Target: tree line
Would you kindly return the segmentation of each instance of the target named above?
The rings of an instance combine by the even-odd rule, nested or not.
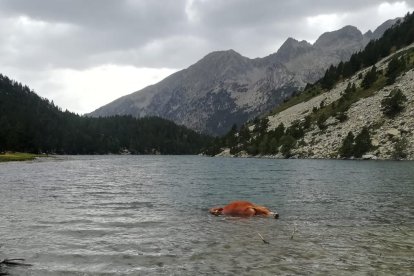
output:
[[[100,154],[128,152],[135,154],[195,154],[200,152],[212,139],[208,136],[200,134],[183,126],[179,126],[172,122],[161,118],[149,117],[137,119],[130,116],[116,116],[105,118],[92,118],[78,115],[68,111],[63,111],[52,102],[40,97],[26,86],[0,74],[0,152],[9,151],[15,151],[35,153],[76,154]]]

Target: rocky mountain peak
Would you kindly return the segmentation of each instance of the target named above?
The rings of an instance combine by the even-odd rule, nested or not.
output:
[[[276,56],[280,62],[286,62],[290,60],[295,57],[299,56],[311,50],[312,49],[312,45],[308,42],[304,40],[300,41],[300,42],[297,40],[293,38],[289,37],[282,45],[279,49],[276,54]]]
[[[217,77],[230,77],[233,75],[246,70],[251,67],[250,60],[242,55],[231,49],[230,50],[220,51],[215,51],[210,53],[193,65],[188,68],[188,72],[194,70],[194,71],[209,75],[213,74]]]
[[[363,41],[363,36],[360,30],[353,26],[348,25],[338,30],[330,32],[327,32],[321,35],[314,44],[314,47],[324,49],[328,49],[333,47],[337,47],[341,44],[357,43]]]
[[[372,39],[379,39],[384,33],[384,32],[398,22],[402,18],[394,18],[396,19],[391,19],[386,21],[375,29],[375,30],[372,34],[371,40]]]

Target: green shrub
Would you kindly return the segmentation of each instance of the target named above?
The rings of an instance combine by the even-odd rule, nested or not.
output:
[[[335,117],[338,121],[339,119],[339,123],[340,121],[341,123],[346,121],[348,118],[348,116],[343,112],[338,112]]]
[[[280,141],[282,145],[280,150],[284,157],[289,158],[291,155],[291,150],[295,147],[296,141],[293,137],[289,135],[286,135],[282,137]]]
[[[375,65],[374,65],[371,70],[367,72],[363,80],[362,81],[361,85],[364,89],[368,89],[369,88],[374,84],[378,77],[378,74]]]
[[[355,137],[354,136],[352,132],[349,132],[348,134],[343,141],[341,147],[339,148],[339,152],[340,156],[345,158],[349,158],[352,156],[359,158],[364,154],[372,149],[372,145],[369,131],[367,127],[364,127],[359,134]]]
[[[328,127],[325,124],[326,119],[327,121],[327,117],[323,112],[318,118],[316,123],[320,130],[324,130]]]
[[[394,144],[394,151],[392,155],[392,158],[396,160],[405,159],[407,156],[407,146],[408,142],[406,138],[404,137],[400,139]]]
[[[383,113],[387,116],[389,117],[393,117],[399,113],[404,109],[405,105],[404,105],[407,100],[406,96],[404,95],[400,89],[396,88],[391,92],[389,96],[385,97],[381,102],[382,108]]]
[[[367,127],[364,127],[360,133],[355,137],[355,142],[353,150],[354,156],[358,158],[362,157],[362,155],[371,150],[372,147],[370,135],[369,131]]]
[[[343,141],[339,151],[340,156],[345,158],[349,158],[352,156],[353,156],[354,136],[352,132],[349,132],[348,134]]]

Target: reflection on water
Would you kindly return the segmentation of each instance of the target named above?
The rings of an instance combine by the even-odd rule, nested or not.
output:
[[[227,275],[275,275],[320,274],[333,275],[374,274],[411,275],[414,271],[414,162],[382,162],[237,159],[166,156],[84,156],[80,157],[64,157],[31,162],[0,164],[0,257],[23,257],[34,266],[7,270],[13,275],[199,275],[207,274]],[[258,218],[242,219],[209,216],[208,207],[225,204],[236,199],[250,200],[278,211],[281,216],[279,220]],[[271,244],[264,244],[257,233],[262,235]]]

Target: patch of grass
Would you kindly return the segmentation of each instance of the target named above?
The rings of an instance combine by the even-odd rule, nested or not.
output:
[[[20,161],[24,161],[33,160],[38,157],[40,157],[40,155],[33,154],[29,153],[9,152],[5,152],[7,153],[1,153],[0,156],[0,162]]]

